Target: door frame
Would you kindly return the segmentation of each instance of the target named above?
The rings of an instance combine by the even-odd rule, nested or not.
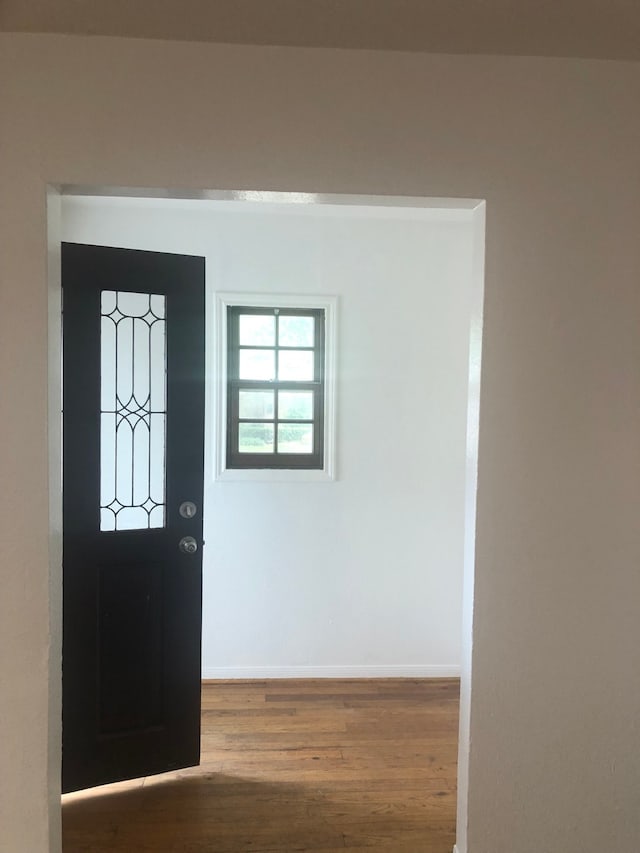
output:
[[[461,683],[458,759],[457,844],[462,851],[466,849],[470,731],[470,712],[472,688],[473,609],[474,591],[478,454],[485,270],[485,237],[486,203],[483,199],[445,198],[259,191],[171,191],[163,189],[68,185],[48,185],[46,196],[47,238],[48,340],[49,553],[49,609],[51,632],[49,679],[48,756],[51,826],[52,838],[60,833],[60,811],[62,675],[61,663],[62,613],[62,489],[61,466],[62,453],[61,414],[62,385],[61,362],[62,325],[61,256],[61,199],[63,195],[95,195],[121,197],[258,201],[287,203],[364,205],[386,207],[429,207],[464,209],[472,212],[474,232],[474,257],[471,278],[472,282],[468,385],[462,628]],[[205,377],[207,397],[209,386]],[[206,418],[211,414],[207,405]]]

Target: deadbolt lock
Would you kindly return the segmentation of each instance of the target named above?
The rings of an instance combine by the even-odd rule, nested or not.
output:
[[[185,501],[180,504],[179,508],[179,512],[180,516],[186,519],[190,519],[195,517],[197,513],[197,507],[195,503],[191,501]]]

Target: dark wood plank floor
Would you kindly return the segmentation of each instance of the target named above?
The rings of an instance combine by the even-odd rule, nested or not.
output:
[[[63,853],[286,853],[290,851],[428,853],[451,853],[455,839],[455,803],[459,685],[456,679],[208,682],[203,685],[202,765],[196,768],[63,796]]]

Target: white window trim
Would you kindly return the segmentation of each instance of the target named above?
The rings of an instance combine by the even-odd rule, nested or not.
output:
[[[215,448],[214,479],[222,481],[240,481],[291,482],[330,481],[336,479],[336,381],[337,315],[338,297],[290,294],[257,294],[225,292],[216,292],[214,304],[214,360],[213,371],[214,381],[213,394],[215,435],[214,442]],[[325,396],[324,423],[324,466],[321,470],[263,469],[231,469],[226,466],[227,384],[227,308],[234,306],[301,308],[320,309],[325,312]]]

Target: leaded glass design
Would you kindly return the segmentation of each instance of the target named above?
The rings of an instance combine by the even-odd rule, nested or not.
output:
[[[165,526],[166,435],[166,337],[165,296],[128,292],[103,291],[101,295],[101,408],[100,531],[160,528]]]

